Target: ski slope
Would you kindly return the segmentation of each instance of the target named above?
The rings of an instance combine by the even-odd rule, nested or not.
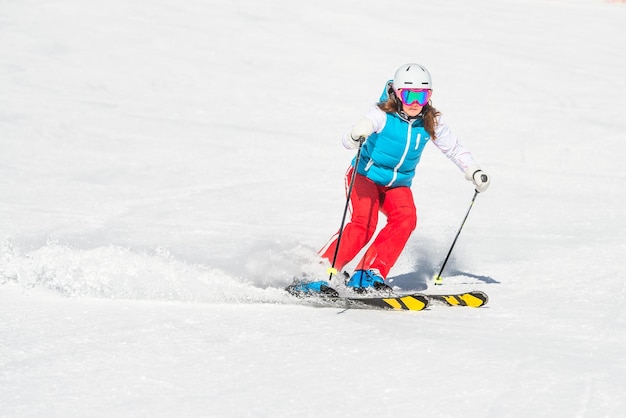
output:
[[[621,417],[626,409],[626,290],[623,260],[626,248],[626,194],[623,167],[626,97],[626,3],[600,0],[495,0],[381,3],[377,1],[227,1],[112,0],[106,1],[0,1],[0,388],[0,417],[376,417],[399,416],[466,417]],[[343,176],[353,154],[342,147],[339,137],[371,106],[396,68],[407,62],[420,62],[433,74],[433,103],[493,180],[489,191],[478,196],[444,273],[444,285],[435,289],[430,280],[440,267],[472,198],[472,184],[433,146],[426,147],[413,187],[420,221],[394,270],[392,284],[402,291],[451,292],[473,289],[488,292],[491,302],[482,309],[432,307],[420,313],[305,307],[281,291],[296,274],[317,272],[315,253],[339,227],[345,201]]]

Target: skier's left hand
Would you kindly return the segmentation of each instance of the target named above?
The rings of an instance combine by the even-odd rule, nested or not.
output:
[[[472,166],[465,171],[465,175],[466,179],[473,182],[476,188],[476,192],[482,192],[486,191],[490,184],[490,176],[485,172],[477,166]]]

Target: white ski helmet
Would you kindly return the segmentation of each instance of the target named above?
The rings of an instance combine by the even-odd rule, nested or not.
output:
[[[430,73],[426,68],[419,64],[414,63],[410,63],[402,66],[396,70],[393,80],[393,87],[396,91],[401,88],[424,89],[432,89],[432,83]]]

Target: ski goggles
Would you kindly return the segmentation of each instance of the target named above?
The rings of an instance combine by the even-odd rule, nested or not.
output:
[[[421,107],[427,104],[433,90],[427,89],[403,89],[398,89],[398,95],[401,101],[405,105],[412,105],[417,102]]]

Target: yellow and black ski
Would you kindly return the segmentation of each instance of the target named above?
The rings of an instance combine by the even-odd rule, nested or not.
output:
[[[369,297],[359,298],[355,297],[343,298],[336,298],[345,300],[347,305],[351,307],[367,307],[396,310],[406,310],[419,311],[428,307],[432,301],[450,306],[460,306],[477,308],[485,305],[488,301],[488,297],[486,293],[479,291],[471,291],[469,292],[454,294],[438,294],[438,295],[418,293],[398,296],[374,297]]]
[[[489,300],[486,293],[479,291],[472,291],[463,293],[446,295],[442,294],[438,295],[427,295],[430,300],[448,305],[449,306],[455,306],[480,307],[486,304]]]
[[[326,285],[320,286],[320,292],[301,292],[297,290],[297,283],[286,288],[287,292],[315,306],[373,309],[399,310],[420,311],[425,309],[433,302],[451,306],[481,307],[488,302],[488,296],[482,291],[473,291],[456,294],[429,294],[417,293],[401,295],[390,294],[379,294],[347,295],[342,296],[334,289]]]
[[[428,307],[430,300],[426,295],[420,294],[410,294],[409,295],[397,296],[371,297],[355,297],[337,298],[339,299],[343,299],[349,307],[356,308],[376,308],[392,310],[401,310],[420,311]]]

